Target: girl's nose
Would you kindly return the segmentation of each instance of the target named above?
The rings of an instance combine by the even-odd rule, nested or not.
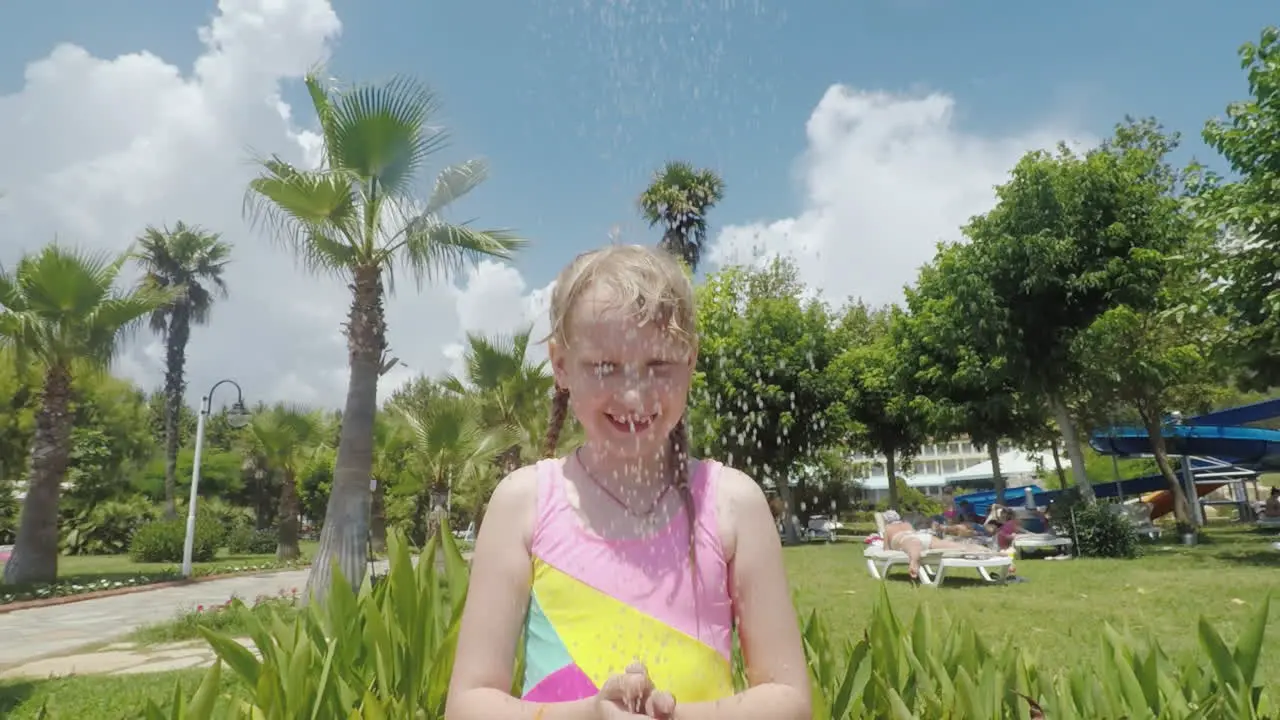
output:
[[[623,392],[621,398],[626,407],[630,410],[638,410],[642,409],[643,403],[643,397],[637,385],[628,383],[628,387]]]

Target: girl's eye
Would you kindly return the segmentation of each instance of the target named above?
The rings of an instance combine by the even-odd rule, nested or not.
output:
[[[595,364],[595,371],[597,375],[602,377],[613,373],[616,368],[615,363],[605,362]]]

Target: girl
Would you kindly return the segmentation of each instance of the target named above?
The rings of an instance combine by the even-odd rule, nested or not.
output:
[[[663,251],[620,245],[580,255],[558,277],[552,294],[549,354],[556,385],[545,460],[511,473],[494,492],[473,554],[470,587],[462,618],[446,716],[450,720],[556,720],[622,718],[718,718],[786,720],[811,717],[810,683],[773,516],[761,490],[750,477],[713,461],[690,459],[685,411],[697,354],[693,287],[682,266]],[[554,458],[559,433],[570,410],[585,432],[586,444],[564,457]],[[750,689],[734,696],[730,660],[732,631],[738,628]],[[526,667],[518,699],[510,695],[515,652],[523,630]]]

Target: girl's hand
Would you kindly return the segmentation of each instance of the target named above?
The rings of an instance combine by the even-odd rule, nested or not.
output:
[[[598,709],[601,720],[615,720],[641,718],[655,718],[659,720],[666,720],[673,717],[675,706],[675,699],[670,693],[657,691],[647,674],[647,670],[642,663],[637,662],[627,667],[623,674],[613,676],[608,679],[597,696]]]

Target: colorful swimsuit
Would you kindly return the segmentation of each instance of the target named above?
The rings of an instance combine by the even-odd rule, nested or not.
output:
[[[609,676],[621,673],[634,661],[643,661],[655,687],[672,693],[681,702],[701,702],[733,695],[730,659],[733,618],[727,567],[717,528],[715,484],[721,465],[711,461],[695,461],[690,480],[696,519],[694,552],[698,573],[697,583],[691,582],[687,511],[680,510],[665,528],[646,538],[606,540],[587,529],[566,499],[562,460],[545,460],[538,463],[538,510],[532,538],[533,575],[526,629],[523,699],[538,702],[570,701],[593,696]]]

